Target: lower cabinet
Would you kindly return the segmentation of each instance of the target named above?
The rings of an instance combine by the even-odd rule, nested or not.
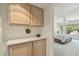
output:
[[[46,41],[44,40],[40,40],[38,41],[34,41],[33,44],[33,56],[45,56],[46,54]]]
[[[40,40],[39,40],[27,43],[23,43],[15,45],[12,45],[8,46],[9,54],[11,56],[45,56],[46,54],[46,40],[44,39]]]
[[[25,44],[12,45],[14,46],[9,46],[9,50],[10,56],[31,56],[32,50],[31,51],[32,47],[32,43],[24,43]]]

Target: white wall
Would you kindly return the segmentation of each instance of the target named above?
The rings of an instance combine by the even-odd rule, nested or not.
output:
[[[63,21],[63,19],[61,18],[54,17],[54,35],[58,32],[56,31],[60,31],[60,29],[57,24],[58,23],[64,22]]]
[[[47,8],[45,8],[44,17],[44,22],[43,35],[47,37],[47,51],[46,49],[47,53],[48,56],[53,56],[54,54],[54,50],[53,45],[54,47],[53,41],[54,43],[53,39],[53,35],[54,25],[53,27],[54,23],[54,12],[53,7],[54,9],[53,4],[52,4]]]
[[[3,55],[2,50],[2,22],[1,11],[1,4],[0,7],[0,55]]]

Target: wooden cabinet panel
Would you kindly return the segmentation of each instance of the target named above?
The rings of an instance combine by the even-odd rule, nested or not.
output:
[[[13,3],[15,4],[11,4],[10,7],[9,17],[11,25],[12,24],[19,24],[32,25],[39,26],[43,26],[43,21],[44,21],[43,17],[44,19],[43,13],[43,9],[37,7],[33,5],[26,3]]]
[[[30,15],[30,4],[20,3],[22,4],[17,3],[19,4],[11,4],[10,7],[10,11],[9,16],[11,17],[9,17],[11,25],[12,23],[15,24],[24,24],[28,25],[30,21],[31,16]]]
[[[26,43],[24,44],[20,44],[12,46],[9,47],[9,51],[11,56],[31,56],[32,50],[32,44],[30,43]]]
[[[8,46],[9,51],[9,55],[12,56],[45,56],[46,54],[46,39],[41,39],[43,40],[39,40],[28,43],[24,43],[15,45]]]
[[[33,49],[32,47],[33,51],[33,53],[32,51],[34,57],[35,56],[45,56],[46,54],[46,40],[44,39],[42,40],[41,40],[33,42]]]
[[[43,9],[37,7],[33,5],[31,5],[31,17],[32,21],[31,19],[31,25],[39,26],[43,26]]]

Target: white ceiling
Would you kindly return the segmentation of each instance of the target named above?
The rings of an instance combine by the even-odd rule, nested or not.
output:
[[[54,15],[59,17],[64,16],[75,14],[79,14],[79,3],[61,3],[57,5],[56,5],[54,9]]]

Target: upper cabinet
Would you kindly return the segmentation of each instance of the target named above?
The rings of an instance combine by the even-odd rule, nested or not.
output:
[[[19,24],[30,25],[39,26],[43,26],[43,19],[44,21],[43,16],[43,9],[40,8],[30,4],[26,3],[16,3],[18,4],[14,3],[16,4],[10,4],[10,10],[9,15],[10,23],[13,24]]]
[[[37,7],[33,5],[31,5],[31,16],[32,22],[31,20],[31,25],[43,26],[43,9]]]
[[[30,17],[31,19],[30,14],[30,4],[11,4],[10,7],[10,20],[11,24],[24,24],[29,25],[30,21]]]

